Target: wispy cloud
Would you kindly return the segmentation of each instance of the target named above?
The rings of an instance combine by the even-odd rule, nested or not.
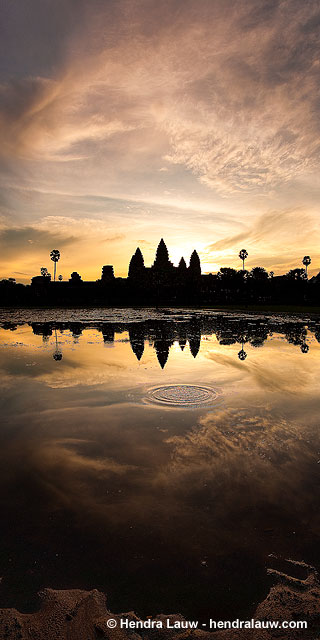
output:
[[[282,244],[285,238],[287,243],[293,240],[303,241],[304,237],[308,236],[316,230],[316,225],[313,220],[311,215],[298,208],[294,209],[286,210],[269,211],[260,216],[253,223],[251,227],[248,226],[246,230],[238,234],[224,238],[208,246],[209,251],[214,251],[225,250],[239,245],[239,243],[246,241],[251,243],[270,242]]]
[[[83,196],[88,193],[147,203],[155,226],[160,224],[154,203],[177,206],[169,227],[181,232],[180,206],[202,246],[207,245],[208,229],[213,234],[219,210],[242,221],[240,228],[226,219],[224,231],[210,248],[218,251],[248,240],[259,246],[266,237],[272,248],[274,224],[282,238],[292,226],[292,246],[298,246],[298,229],[303,230],[302,217],[309,218],[306,240],[312,238],[314,214],[311,210],[320,194],[317,177],[320,162],[319,111],[319,6],[316,0],[302,3],[298,0],[225,0],[186,0],[183,5],[175,0],[160,3],[153,0],[111,0],[107,3],[67,0],[62,4],[49,3],[45,14],[33,0],[28,5],[28,15],[13,2],[6,8],[2,46],[7,68],[0,78],[0,120],[2,185],[11,185],[12,191],[2,208],[2,216],[14,216],[30,226],[46,213],[35,208],[27,213],[15,194],[22,185],[47,192],[45,208],[52,208],[53,191]],[[136,224],[130,231],[136,244],[145,211],[135,211]],[[207,226],[201,230],[194,219],[203,205],[207,215]],[[117,235],[117,227],[112,219],[112,235]],[[252,223],[252,217],[263,214],[257,223]],[[106,221],[111,220],[109,209],[104,215]]]
[[[51,233],[50,230],[41,230],[31,227],[11,228],[0,230],[0,249],[1,259],[11,257],[12,255],[32,253],[36,251],[50,250],[55,245],[63,247],[77,242],[77,238],[72,236],[66,237],[58,233]]]
[[[1,86],[1,126],[4,153],[21,155],[34,151],[57,161],[66,159],[65,154],[72,152],[71,159],[92,153],[90,146],[117,137],[116,150],[123,157],[133,145],[139,156],[163,155],[169,163],[181,164],[192,171],[205,184],[215,189],[228,191],[269,189],[317,166],[319,161],[318,54],[317,3],[312,1],[302,5],[295,0],[284,2],[251,1],[231,3],[186,2],[183,12],[178,12],[176,3],[172,0],[156,8],[155,3],[135,2],[130,9],[126,1],[119,2],[114,25],[109,18],[109,6],[98,11],[94,3],[88,20],[94,27],[95,46],[88,28],[81,43],[77,31],[69,34],[76,54],[70,50],[55,77],[32,76],[11,80]],[[133,25],[130,30],[124,29],[120,22],[130,17]],[[145,139],[145,130],[155,132]],[[158,170],[164,170],[162,160]]]

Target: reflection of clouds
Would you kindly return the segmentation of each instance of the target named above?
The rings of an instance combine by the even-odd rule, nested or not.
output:
[[[6,381],[11,380],[10,398],[4,418],[18,426],[18,434],[7,456],[2,455],[2,479],[19,475],[19,484],[23,485],[33,479],[34,485],[43,492],[48,509],[65,507],[81,517],[89,512],[104,523],[123,522],[131,518],[141,521],[162,517],[161,527],[178,511],[181,521],[188,517],[190,505],[200,518],[205,516],[198,513],[199,505],[215,501],[212,510],[217,517],[228,518],[235,510],[261,504],[268,498],[275,506],[283,502],[282,492],[301,508],[303,490],[296,499],[294,493],[309,475],[308,465],[315,463],[308,440],[315,451],[318,441],[312,430],[319,410],[317,344],[306,359],[299,350],[282,342],[268,342],[258,354],[242,364],[237,357],[238,345],[226,346],[204,342],[199,357],[186,368],[185,352],[174,348],[165,381],[169,383],[198,381],[221,386],[225,392],[225,411],[218,407],[212,412],[171,411],[139,404],[143,392],[152,385],[159,384],[159,375],[163,376],[153,356],[151,366],[139,366],[128,342],[116,342],[114,349],[104,349],[101,341],[86,345],[85,334],[74,352],[67,340],[63,346],[64,359],[57,367],[51,356],[51,349],[21,348],[22,360],[13,357],[17,351],[3,350],[2,372]],[[31,336],[35,347],[41,337]],[[28,366],[31,351],[35,366]],[[290,393],[290,404],[283,393]],[[197,492],[203,494],[198,505]],[[147,356],[153,348],[146,345]],[[295,379],[291,376],[295,366]]]
[[[268,459],[271,463],[278,453],[278,440],[285,443],[284,447],[287,451],[289,437],[297,440],[297,434],[290,428],[285,420],[272,421],[270,414],[264,414],[259,408],[254,412],[249,413],[248,409],[244,408],[229,409],[207,414],[199,420],[199,426],[194,429],[184,436],[173,436],[166,441],[174,445],[174,452],[172,456],[172,469],[179,469],[180,465],[187,472],[193,465],[201,467],[215,463],[212,472],[216,472],[216,463],[223,458],[242,457],[246,455],[255,464],[253,454]],[[227,474],[230,469],[226,469]]]
[[[205,485],[210,496],[216,500],[215,508],[217,512],[228,512],[250,503],[251,507],[270,500],[274,505],[286,504],[290,498],[291,509],[305,507],[308,502],[312,502],[313,497],[308,495],[308,490],[303,488],[310,473],[310,465],[315,465],[318,459],[313,446],[320,444],[318,436],[306,434],[307,429],[256,406],[251,410],[247,408],[228,409],[206,415],[199,420],[199,425],[185,435],[169,437],[166,442],[173,446],[170,463],[162,477],[162,482],[175,484],[178,492],[184,494],[188,491],[197,492]],[[311,448],[309,436],[313,443]]]
[[[10,348],[3,349],[1,355],[0,369],[2,382],[8,385],[13,384],[17,378],[30,378],[42,382],[51,388],[67,388],[79,385],[100,385],[112,381],[116,384],[116,380],[126,375],[131,358],[130,350],[125,347],[119,359],[110,359],[103,348],[103,342],[96,344],[85,343],[81,345],[81,351],[73,351],[68,344],[63,342],[60,335],[58,352],[63,355],[63,361],[57,364],[52,358],[52,353],[45,349],[36,351],[30,343],[24,344],[23,361],[13,357],[11,350],[14,345],[9,344]],[[55,342],[50,345],[55,348]],[[27,366],[33,361],[33,366]]]
[[[190,526],[198,531],[200,540],[207,541],[210,532],[213,554],[219,548],[224,553],[240,543],[234,536],[235,517],[243,545],[250,537],[252,546],[257,544],[254,524],[263,510],[263,521],[279,516],[279,508],[290,518],[313,511],[318,493],[311,490],[312,474],[310,464],[316,466],[315,450],[320,444],[310,426],[310,431],[258,407],[221,410],[203,415],[195,425],[196,415],[186,411],[183,419],[152,408],[123,405],[113,406],[73,406],[73,398],[64,409],[29,412],[27,423],[5,451],[0,454],[1,484],[6,484],[6,499],[15,504],[21,500],[19,487],[24,486],[23,500],[34,500],[34,495],[40,495],[41,513],[67,509],[96,536],[112,527],[133,524],[138,527],[151,525],[154,532],[160,531],[174,543],[179,539],[179,548],[190,546]],[[188,535],[184,537],[185,527],[189,527]],[[23,425],[27,416],[21,415]]]
[[[63,388],[74,387],[78,385],[100,385],[107,382],[116,375],[126,371],[127,367],[123,364],[109,361],[104,363],[102,370],[98,370],[97,366],[93,362],[92,365],[83,363],[82,367],[78,362],[76,366],[70,360],[65,369],[57,369],[43,375],[39,378],[51,388]]]
[[[228,368],[235,369],[250,376],[258,386],[268,391],[291,393],[296,393],[297,390],[308,389],[310,380],[313,375],[309,368],[304,362],[298,365],[295,359],[295,376],[290,375],[288,368],[280,368],[284,362],[278,362],[267,365],[263,361],[257,362],[247,359],[246,362],[238,362],[234,357],[219,353],[209,352],[206,357],[218,364]]]
[[[18,438],[7,450],[2,466],[7,472],[9,483],[13,475],[27,475],[47,497],[48,505],[57,508],[67,508],[79,514],[84,510],[99,513],[105,497],[103,493],[99,495],[96,491],[97,482],[104,485],[113,479],[123,476],[134,468],[134,466],[116,460],[111,457],[92,455],[90,451],[90,446],[94,446],[94,442],[78,438],[43,439],[39,438],[35,440],[28,438],[22,440]],[[105,503],[103,509],[108,510]]]

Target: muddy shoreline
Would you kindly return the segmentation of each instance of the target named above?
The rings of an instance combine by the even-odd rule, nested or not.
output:
[[[90,591],[76,590],[55,590],[48,588],[39,593],[41,603],[39,611],[29,614],[20,612],[13,608],[0,609],[0,637],[4,640],[96,640],[100,639],[117,640],[137,640],[141,638],[156,638],[156,640],[169,640],[191,638],[195,640],[231,640],[238,639],[245,640],[249,637],[255,640],[268,640],[272,638],[287,640],[314,640],[318,637],[320,625],[320,586],[318,573],[315,568],[302,562],[287,560],[281,562],[287,567],[287,573],[273,569],[268,569],[268,573],[273,577],[275,583],[271,588],[266,598],[258,605],[252,619],[259,627],[262,621],[306,621],[307,629],[267,629],[263,628],[245,629],[227,629],[208,632],[199,629],[185,628],[184,618],[179,614],[159,614],[153,618],[154,624],[148,629],[142,624],[134,612],[114,613],[109,612],[107,597],[96,589]],[[122,628],[121,620],[126,620],[126,628]],[[302,579],[291,574],[305,575]]]

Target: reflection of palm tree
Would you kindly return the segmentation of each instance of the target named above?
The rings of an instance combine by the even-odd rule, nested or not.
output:
[[[244,343],[242,340],[242,345],[241,349],[238,353],[238,358],[242,361],[246,360],[247,354],[244,350]]]
[[[55,328],[55,351],[53,355],[53,359],[56,361],[58,361],[62,360],[63,355],[59,349],[57,334],[57,330]]]
[[[302,262],[305,267],[306,275],[306,277],[308,277],[308,273],[307,271],[308,267],[311,263],[311,260],[310,256],[304,256]]]
[[[245,265],[244,264],[245,260],[248,256],[248,252],[244,249],[243,249],[239,251],[239,256],[242,261],[243,265],[243,270],[245,269]]]
[[[50,252],[50,257],[51,259],[54,263],[54,280],[55,282],[56,274],[56,265],[60,258],[60,251],[55,249]]]
[[[308,344],[304,343],[303,343],[300,348],[302,353],[307,353],[309,351],[309,347]]]

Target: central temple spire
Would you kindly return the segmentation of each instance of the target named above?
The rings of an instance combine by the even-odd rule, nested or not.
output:
[[[162,237],[157,248],[156,253],[155,261],[153,266],[157,268],[164,269],[168,268],[169,264],[170,264],[168,250],[164,241]]]

